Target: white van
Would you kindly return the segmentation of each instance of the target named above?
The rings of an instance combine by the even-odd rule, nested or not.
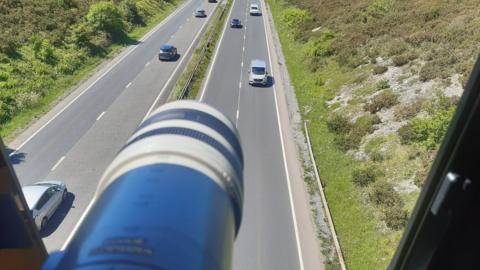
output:
[[[252,85],[263,85],[263,86],[267,85],[268,81],[268,74],[265,61],[257,59],[255,59],[251,61],[250,67],[248,71],[249,73],[249,84]]]

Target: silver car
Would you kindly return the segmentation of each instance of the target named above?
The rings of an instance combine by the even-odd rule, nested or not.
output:
[[[198,9],[194,12],[194,16],[197,17],[207,17],[206,12],[204,9]]]
[[[30,210],[30,212],[38,229],[42,230],[45,228],[48,221],[50,219],[61,204],[66,198],[68,192],[65,183],[58,181],[43,181],[31,185],[23,186],[22,190]]]

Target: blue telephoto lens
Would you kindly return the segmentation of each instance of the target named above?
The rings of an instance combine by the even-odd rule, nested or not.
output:
[[[205,104],[193,101],[177,101],[162,106],[152,113],[138,128],[105,172],[96,191],[92,205],[65,250],[49,259],[44,268],[70,269],[231,269],[233,242],[241,224],[243,197],[243,157],[238,132],[232,122],[217,110]]]

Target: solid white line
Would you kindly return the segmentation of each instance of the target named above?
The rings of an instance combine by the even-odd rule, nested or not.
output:
[[[239,116],[239,110],[237,110],[236,115],[236,119],[238,122]]]
[[[146,67],[150,65],[150,61],[146,63],[145,66]]]
[[[244,64],[243,60],[241,63],[241,67],[243,68]]]
[[[96,119],[96,121],[100,120],[105,113],[105,111],[101,113]]]
[[[289,194],[289,199],[291,208],[295,234],[298,256],[299,260],[300,270],[304,270],[304,265],[301,246],[295,209],[293,199],[291,184],[286,156],[284,141],[281,122],[278,105],[278,101],[276,96],[276,92],[275,85],[273,85],[273,97],[274,95],[276,113],[277,115],[278,129],[280,136],[282,152],[283,159],[286,177]],[[267,46],[268,56],[270,69],[273,77],[273,74],[271,55],[269,46],[269,42],[267,36],[267,30],[266,25],[265,18],[268,14],[265,5],[263,1],[260,1],[262,8],[264,12],[265,16],[262,17],[264,24],[265,35]]]
[[[233,0],[228,16],[225,21],[224,29],[223,30],[215,51],[215,53],[209,68],[203,87],[200,92],[200,96],[199,101],[201,102],[203,101],[206,90],[206,88],[208,84],[209,83],[213,68],[215,64],[217,56],[220,50],[220,44],[222,44],[222,41],[228,25],[233,8],[235,4],[235,0]]]
[[[242,88],[242,82],[240,80],[239,84],[239,88]]]
[[[149,116],[153,109],[156,104],[168,86],[180,67],[181,67],[183,62],[183,61],[188,58],[183,56],[179,63],[174,70],[156,98],[150,107],[142,121],[143,122]],[[196,42],[200,34],[202,33],[205,26],[209,24],[208,23],[210,19],[210,17],[209,20],[205,20],[205,21],[202,27],[192,41],[190,45],[187,49],[184,55],[188,55],[193,46]],[[212,12],[213,14],[213,12],[216,8],[216,6]]]
[[[15,154],[26,144],[32,139],[42,130],[62,113],[87,91],[107,74],[139,46],[133,46],[125,52],[125,54],[118,59],[109,68],[87,87],[80,93],[51,118],[23,142],[11,153],[8,155],[11,156]],[[172,13],[164,20],[158,25],[146,34],[140,41],[142,42],[146,40],[157,31],[175,15],[186,7],[189,2],[186,2],[183,6]],[[190,0],[191,3],[194,0]],[[115,59],[112,60],[115,61]]]
[[[126,87],[127,88],[129,88],[131,86],[132,82],[131,82],[127,84]]]
[[[54,171],[61,163],[65,158],[65,156],[62,156],[52,168],[51,171]]]

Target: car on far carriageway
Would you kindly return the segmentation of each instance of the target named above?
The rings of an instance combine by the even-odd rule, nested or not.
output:
[[[65,184],[60,181],[44,181],[22,187],[23,194],[29,207],[30,213],[38,229],[41,230],[45,229],[48,221],[53,215],[61,204],[66,199],[68,191]]]
[[[160,49],[158,56],[159,60],[175,60],[177,56],[177,48],[172,45],[168,44],[165,44],[161,46]]]
[[[194,14],[195,17],[207,17],[206,12],[204,9],[197,9]]]
[[[233,18],[230,23],[231,28],[242,28],[242,25],[240,19],[236,18]]]

